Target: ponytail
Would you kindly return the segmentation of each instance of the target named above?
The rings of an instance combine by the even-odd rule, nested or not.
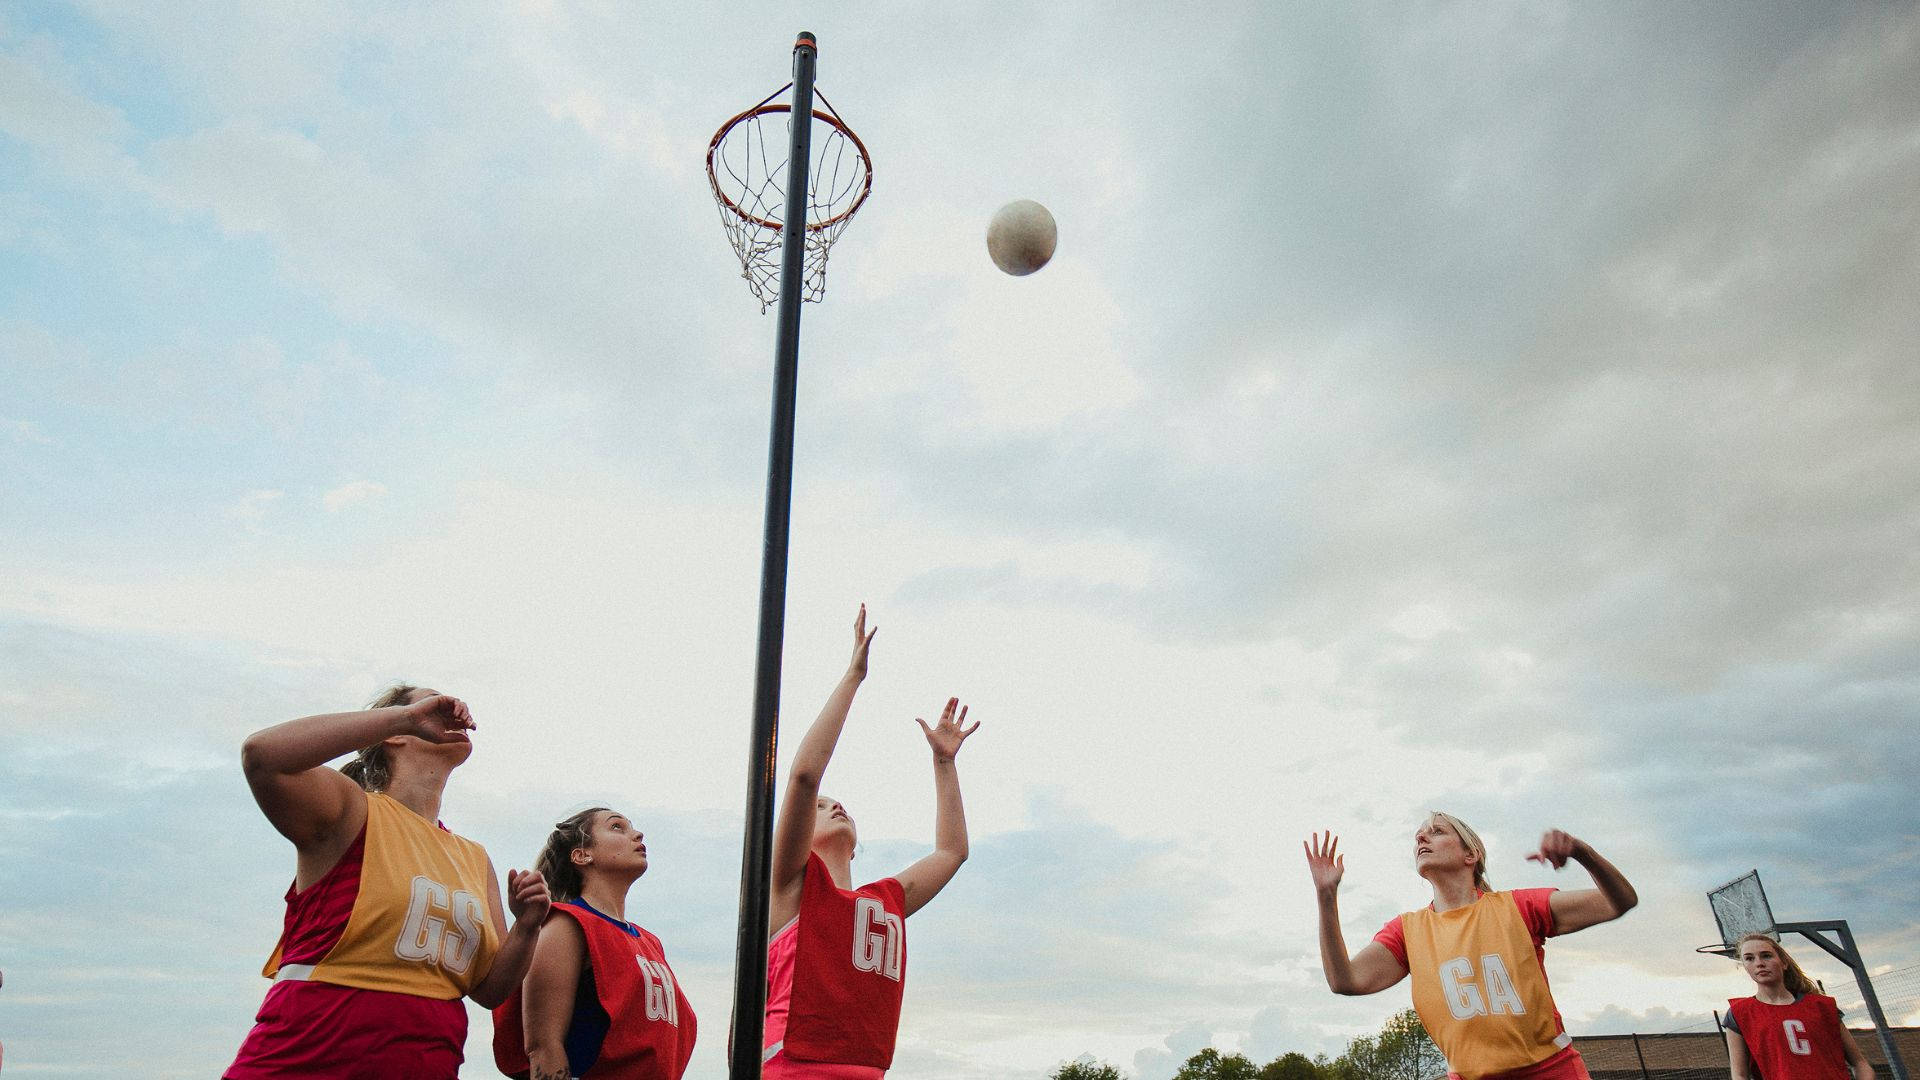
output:
[[[584,885],[584,878],[581,868],[573,862],[571,856],[573,851],[591,846],[593,829],[598,815],[611,812],[607,807],[593,807],[577,813],[556,824],[536,859],[535,868],[546,880],[552,900],[556,902],[572,901],[580,896]]]

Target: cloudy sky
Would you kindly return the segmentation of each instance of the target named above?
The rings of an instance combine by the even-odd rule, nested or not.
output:
[[[1920,749],[1920,80],[1920,10],[1910,4],[1163,5],[753,5],[253,3],[16,0],[0,9],[0,1030],[10,1076],[205,1077],[225,1065],[250,1023],[294,860],[249,801],[236,756],[247,731],[357,704],[400,677],[464,695],[480,720],[479,750],[448,790],[447,823],[521,867],[559,814],[604,801],[640,820],[655,857],[628,910],[661,935],[704,1023],[692,1077],[723,1076],[773,338],[723,238],[701,162],[715,127],[786,82],[794,32],[819,34],[821,86],[875,155],[875,193],[834,251],[825,301],[805,313],[785,700],[791,735],[832,686],[861,600],[880,627],[871,675],[826,786],[860,817],[870,876],[893,872],[931,844],[931,775],[914,718],[958,693],[984,725],[961,757],[974,859],[915,925],[897,1077],[1033,1079],[1084,1053],[1158,1080],[1195,1049],[1332,1051],[1406,1004],[1406,991],[1336,1000],[1321,982],[1300,838],[1325,826],[1346,837],[1348,940],[1428,898],[1410,863],[1410,832],[1429,806],[1478,824],[1499,886],[1584,883],[1522,861],[1546,826],[1588,838],[1641,886],[1642,908],[1549,950],[1556,995],[1575,1033],[1694,1026],[1745,980],[1692,948],[1716,939],[1703,892],[1758,866],[1782,918],[1849,918],[1872,964],[1902,974],[1920,963]],[[1046,203],[1060,224],[1059,256],[1032,278],[999,275],[982,245],[991,211],[1015,197]],[[477,1010],[465,1076],[494,1075]]]

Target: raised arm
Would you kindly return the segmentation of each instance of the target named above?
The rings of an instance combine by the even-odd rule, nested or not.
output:
[[[1367,995],[1387,989],[1406,976],[1407,970],[1391,952],[1377,942],[1370,942],[1356,955],[1350,958],[1339,921],[1336,892],[1344,874],[1344,857],[1337,852],[1338,838],[1329,831],[1303,842],[1316,894],[1318,909],[1319,937],[1324,971],[1330,990],[1340,995]]]
[[[869,647],[878,627],[871,631],[866,628],[866,610],[862,603],[854,625],[854,645],[848,668],[797,748],[775,826],[770,870],[773,919],[785,923],[779,916],[797,909],[800,886],[811,847],[816,802],[825,770],[829,764],[848,715],[854,697],[867,672]]]
[[[1556,934],[1567,934],[1616,919],[1638,904],[1637,893],[1621,872],[1584,842],[1556,828],[1543,834],[1539,851],[1526,857],[1560,870],[1570,858],[1588,871],[1595,885],[1593,889],[1556,891],[1550,899]]]
[[[456,698],[436,694],[410,704],[360,711],[309,716],[255,732],[242,743],[241,763],[251,791],[268,820],[305,855],[335,847],[344,850],[365,820],[365,797],[358,785],[339,771],[323,767],[331,760],[398,735],[412,735],[435,742],[466,741],[475,724],[465,704]]]
[[[963,742],[979,727],[979,722],[964,727],[967,709],[959,705],[958,698],[950,698],[937,724],[930,729],[923,719],[917,718],[932,750],[936,799],[935,850],[897,876],[904,890],[904,912],[910,917],[944,888],[969,856],[968,836],[955,758]]]

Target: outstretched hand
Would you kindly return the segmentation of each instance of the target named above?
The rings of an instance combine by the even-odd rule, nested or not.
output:
[[[1562,868],[1569,858],[1574,857],[1582,842],[1562,830],[1552,829],[1543,834],[1539,849],[1525,857],[1530,861],[1548,865],[1557,870]]]
[[[950,698],[938,722],[930,728],[922,718],[916,718],[916,722],[921,726],[933,751],[936,762],[953,761],[965,739],[981,726],[977,720],[973,725],[963,727],[967,711],[966,707],[960,706],[957,698]]]
[[[410,728],[406,733],[434,743],[470,742],[468,732],[478,729],[466,704],[459,699],[445,695],[433,695],[407,705],[403,714]]]
[[[877,624],[871,631],[866,627],[867,611],[862,602],[854,626],[854,646],[847,673],[863,681],[868,669],[868,655],[871,642],[877,631]]]
[[[1311,834],[1309,841],[1303,841],[1312,880],[1317,891],[1329,893],[1337,889],[1344,875],[1344,856],[1338,853],[1338,837],[1329,832]]]
[[[544,920],[551,906],[551,901],[548,886],[542,874],[535,870],[522,871],[510,869],[507,878],[508,907],[516,925],[524,921],[536,927]]]

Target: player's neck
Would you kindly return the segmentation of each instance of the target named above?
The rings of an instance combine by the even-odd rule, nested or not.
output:
[[[429,822],[439,822],[447,772],[422,770],[403,773],[392,778],[384,793]]]
[[[1764,1003],[1778,1005],[1792,1004],[1795,996],[1785,986],[1783,982],[1774,984],[1756,984],[1756,991],[1755,998]]]
[[[1438,912],[1446,912],[1471,905],[1480,895],[1469,867],[1463,874],[1436,874],[1429,879],[1433,889],[1432,909]]]
[[[625,901],[631,881],[618,882],[597,874],[583,882],[580,897],[593,909],[618,921],[626,922]]]
[[[852,851],[848,848],[837,846],[830,848],[816,848],[815,852],[825,865],[835,886],[843,891],[852,889],[851,867]]]

